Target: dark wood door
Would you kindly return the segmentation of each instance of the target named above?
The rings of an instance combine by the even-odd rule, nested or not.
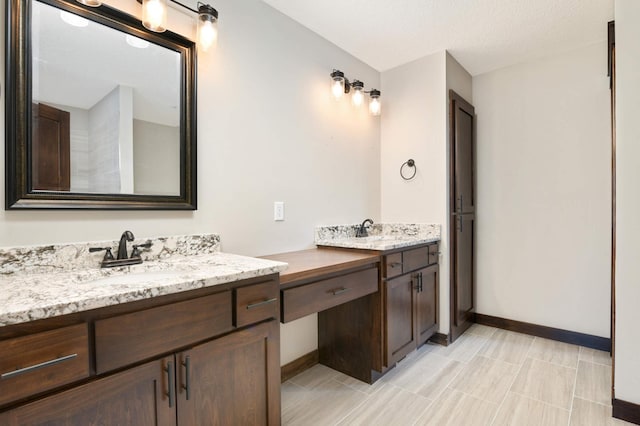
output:
[[[418,271],[418,287],[416,296],[417,326],[417,331],[418,335],[417,342],[418,346],[426,342],[432,335],[436,333],[438,327],[437,320],[438,313],[437,306],[437,301],[438,265],[433,265]]]
[[[32,188],[35,190],[70,191],[70,113],[44,104],[33,104],[33,127],[31,149],[32,147],[32,171],[31,176]]]
[[[417,274],[406,274],[399,277],[386,281],[385,286],[386,314],[386,330],[387,366],[391,366],[417,347],[416,340],[416,323],[415,300],[416,292],[413,287],[417,285]]]
[[[450,338],[452,342],[463,333],[475,320],[475,284],[474,267],[475,263],[474,248],[475,200],[475,153],[474,134],[475,122],[474,107],[454,92],[450,90],[450,149],[451,153],[450,216],[450,243],[451,273],[450,278],[451,292],[451,325]]]
[[[178,356],[178,425],[280,425],[280,376],[279,353],[279,321],[273,320],[268,322],[242,330],[182,352]]]
[[[174,356],[163,358],[72,389],[17,408],[0,415],[0,424],[9,426],[26,425],[53,425],[62,426],[97,425],[176,426],[175,400],[170,406],[167,394],[169,385],[173,383],[175,371]]]

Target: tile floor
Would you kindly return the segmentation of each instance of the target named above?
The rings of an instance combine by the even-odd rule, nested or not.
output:
[[[611,417],[611,360],[608,353],[475,324],[452,345],[445,347],[428,344],[408,356],[394,369],[372,386],[321,365],[317,365],[282,384],[282,425],[395,425],[434,425],[441,426],[488,425],[601,426],[630,424]]]

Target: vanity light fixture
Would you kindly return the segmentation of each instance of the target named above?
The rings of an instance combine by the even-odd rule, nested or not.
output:
[[[364,102],[364,94],[369,94],[370,99],[369,108],[371,115],[375,116],[379,116],[381,112],[380,90],[372,89],[369,91],[364,90],[364,83],[358,80],[354,80],[351,82],[347,79],[342,71],[335,69],[331,72],[331,89],[333,97],[337,100],[341,99],[343,95],[352,92],[351,99],[352,104],[356,107],[359,107]]]
[[[202,51],[207,51],[210,47],[216,43],[218,36],[218,30],[217,26],[218,16],[217,10],[210,5],[199,2],[197,4],[198,9],[193,9],[175,0],[170,1],[198,15],[197,28],[197,41]],[[137,0],[142,6],[142,23],[145,28],[155,32],[165,32],[167,25],[167,0]],[[76,0],[80,3],[92,7],[98,7],[102,5],[102,0]]]
[[[209,48],[217,42],[218,34],[217,22],[218,18],[218,11],[208,4],[198,3],[198,26],[197,30],[198,34],[198,43],[202,50],[206,52]]]
[[[163,32],[166,30],[167,16],[167,0],[142,0],[142,23],[145,28],[155,32]]]
[[[361,106],[363,102],[364,98],[364,83],[358,80],[354,80],[351,84],[351,87],[353,91],[351,98],[352,104],[357,107]]]
[[[381,112],[381,104],[379,98],[381,93],[380,91],[376,89],[372,89],[369,93],[370,97],[369,109],[370,113],[374,116],[379,116]]]
[[[334,69],[331,75],[331,87],[332,93],[335,99],[338,100],[343,96],[343,93],[349,93],[349,85],[345,84],[345,80],[344,73],[338,70]]]

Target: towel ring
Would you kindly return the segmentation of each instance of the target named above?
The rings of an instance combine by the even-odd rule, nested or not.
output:
[[[417,172],[417,166],[415,165],[415,161],[412,159],[410,159],[405,162],[404,162],[400,168],[400,173],[401,177],[405,180],[410,180],[414,178]],[[407,166],[410,168],[413,168],[413,173],[409,176],[405,176],[404,171],[404,167]]]

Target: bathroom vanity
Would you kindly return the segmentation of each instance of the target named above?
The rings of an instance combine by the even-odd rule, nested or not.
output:
[[[432,337],[438,331],[438,318],[439,248],[440,230],[438,225],[376,225],[368,237],[354,237],[358,227],[351,225],[317,228],[316,234],[317,249],[271,255],[267,259],[287,262],[290,268],[281,274],[281,321],[285,323],[313,313],[318,312],[318,362],[368,383],[373,383],[409,353]]]
[[[2,303],[0,311],[0,425],[35,424],[128,424],[189,425],[210,423],[223,424],[280,424],[280,399],[278,274],[287,266],[283,263],[217,252],[216,236],[201,236],[196,238],[156,240],[145,264],[114,270],[73,270],[46,273],[40,266],[7,275],[7,265],[0,281]],[[74,257],[85,252],[87,247],[58,247],[60,256]],[[51,246],[30,252],[31,257],[56,256]],[[4,254],[3,265],[9,264],[8,259],[25,253]]]

